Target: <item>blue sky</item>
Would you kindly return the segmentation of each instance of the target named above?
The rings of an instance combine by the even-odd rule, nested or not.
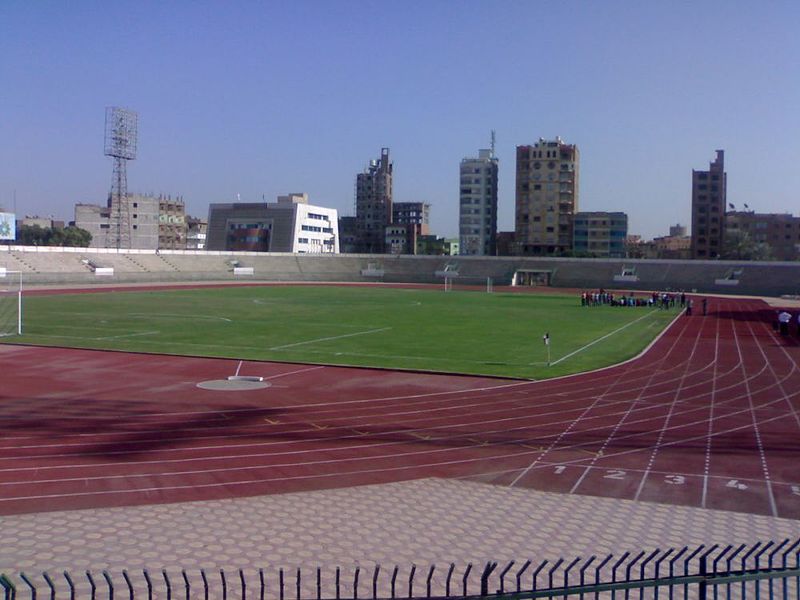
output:
[[[274,200],[281,193],[307,191],[316,203],[353,214],[355,175],[389,146],[395,167],[395,201],[429,201],[433,232],[451,237],[458,231],[458,162],[489,144],[490,130],[496,129],[500,170],[500,230],[513,229],[515,146],[558,135],[581,150],[580,210],[624,210],[630,217],[630,231],[649,237],[666,234],[669,224],[689,222],[691,169],[706,169],[717,148],[725,149],[729,201],[765,212],[800,212],[800,2],[594,2],[492,1],[104,2],[0,1],[0,205],[19,213],[72,219],[75,202],[103,203],[111,184],[112,160],[103,156],[104,107],[121,105],[139,112],[139,156],[128,168],[129,191],[184,195],[190,214],[204,216],[210,202]]]

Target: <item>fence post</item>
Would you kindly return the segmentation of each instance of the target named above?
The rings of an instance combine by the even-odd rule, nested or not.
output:
[[[148,592],[148,599],[152,600],[153,593],[152,582],[149,573],[146,569],[143,569],[143,574],[145,579]]]
[[[698,594],[699,600],[707,600],[707,583],[705,579],[700,581],[699,586]],[[707,575],[707,559],[705,553],[700,559],[699,574],[704,577]]]
[[[597,566],[595,569],[595,582],[594,580],[595,585],[599,584],[600,580],[600,574],[604,566],[613,558],[613,554],[608,554]],[[599,592],[595,590],[594,598],[597,600],[599,599]]]
[[[409,582],[408,591],[408,598],[413,598],[413,583],[415,575],[416,568],[416,564],[412,563],[412,567],[409,576],[408,584]]]
[[[524,572],[528,569],[531,564],[531,560],[527,560],[516,574],[516,591],[521,593],[521,579]]]
[[[31,591],[31,600],[36,600],[37,594],[36,587],[34,583],[30,580],[24,572],[20,572],[20,577],[29,587]]]
[[[774,541],[770,541],[756,554],[755,559],[755,567],[757,571],[760,570],[760,558],[770,547],[774,545]],[[760,594],[760,581],[756,580],[755,582],[755,596],[756,600],[759,600]]]
[[[468,595],[468,578],[473,566],[472,563],[468,563],[467,569],[465,571],[462,582],[463,584],[463,595],[466,596]]]
[[[296,600],[300,600],[301,596],[301,570],[299,566],[296,571]]]
[[[504,580],[506,575],[515,563],[512,559],[507,565],[501,572],[499,577],[500,579],[500,585],[498,593],[502,594],[505,590],[505,584]]]
[[[266,590],[263,568],[259,568],[260,593],[260,600],[265,600],[265,588]]]
[[[42,575],[49,587],[51,592],[50,596],[51,600],[55,600],[56,592],[54,583],[51,578],[47,572],[43,572]]]
[[[242,595],[241,600],[246,600],[246,592],[247,594],[245,577],[242,569],[240,567],[239,572],[241,584]]]
[[[224,569],[220,569],[220,575],[222,586],[222,600],[227,600],[227,582],[225,574]]]
[[[166,569],[162,569],[162,575],[165,582],[167,594],[167,600],[171,600],[172,596],[172,589],[171,582],[168,576]]]
[[[132,583],[128,574],[127,569],[122,571],[123,578],[125,581],[129,591],[129,600],[134,600],[134,591]]]
[[[341,575],[339,566],[337,565],[335,575],[335,596],[336,600],[340,600],[340,575]],[[280,599],[282,600],[282,594]],[[282,570],[281,573],[282,575]]]
[[[317,566],[316,575],[316,582],[317,600],[321,600],[322,596],[321,587],[321,568]]]
[[[358,583],[360,571],[360,567],[356,566],[355,573],[354,571],[354,576],[353,599],[356,600],[358,599]],[[298,599],[299,600],[299,596]]]
[[[580,586],[583,587],[585,583],[585,572],[592,563],[596,559],[596,555],[592,555],[583,565],[579,571],[579,578]],[[583,600],[584,594],[581,590],[580,600]]]
[[[655,568],[654,577],[658,579],[660,575],[660,568],[661,564],[674,550],[674,548],[670,548],[657,560],[655,564]],[[659,586],[654,587],[654,600],[658,600]]]
[[[391,597],[393,600],[396,596],[395,594],[396,586],[396,581],[399,569],[400,568],[396,565],[395,565],[392,576],[391,581]]]
[[[564,562],[564,558],[560,558],[551,568],[548,573],[548,585],[551,590],[554,586],[554,574],[560,565]]]
[[[491,574],[497,566],[498,562],[488,562],[485,566],[483,572],[481,576],[481,596],[488,596],[488,581]]]
[[[580,561],[580,557],[576,557],[564,570],[564,588],[565,588],[564,600],[567,600],[568,596],[566,589],[569,588],[569,573],[572,568]]]
[[[746,570],[746,563],[750,556],[760,548],[762,542],[758,542],[741,558],[741,570],[744,571]],[[741,585],[741,599],[744,600],[746,597],[746,582],[742,580]]]
[[[90,583],[91,589],[91,600],[95,600],[96,596],[96,585],[90,571],[86,570],[86,575]]]
[[[669,577],[672,578],[674,574],[674,565],[677,560],[688,550],[688,546],[684,546],[670,561],[669,566]],[[669,600],[673,600],[674,590],[674,584],[671,582],[669,586]]]
[[[379,576],[380,568],[380,564],[376,564],[373,574],[372,585],[372,594],[373,600],[377,600],[377,581]]]
[[[626,569],[626,581],[631,581],[631,573],[633,566],[645,555],[644,551],[641,551],[634,559],[627,564]],[[624,595],[625,600],[629,600],[629,589],[626,587]]]
[[[544,560],[532,573],[532,591],[536,591],[538,582],[537,584],[538,575],[540,572],[549,562],[548,560]]]
[[[112,580],[110,575],[107,570],[102,570],[102,574],[106,582],[109,589],[109,600],[113,600],[114,594],[114,589]]]
[[[187,573],[184,568],[182,571],[182,577],[184,582],[185,596],[186,600],[190,600],[191,592],[191,588]]]
[[[15,600],[16,593],[16,589],[12,581],[4,574],[0,574],[0,584],[3,588],[4,594],[4,600]]]
[[[427,578],[426,585],[427,598],[431,598],[431,593],[432,577],[434,573],[435,567],[435,565],[431,565]]]
[[[66,580],[70,589],[70,600],[75,600],[75,588],[74,583],[71,577],[67,571],[64,571],[63,573]]]
[[[207,600],[209,599],[209,587],[207,577],[205,572],[202,568],[200,571],[203,583],[204,589],[204,599]]]

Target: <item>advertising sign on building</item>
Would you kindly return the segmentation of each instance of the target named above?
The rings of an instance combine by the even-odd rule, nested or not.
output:
[[[15,214],[11,213],[6,213],[0,212],[0,240],[16,240],[16,225]]]

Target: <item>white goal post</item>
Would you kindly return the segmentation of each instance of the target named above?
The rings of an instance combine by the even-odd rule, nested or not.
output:
[[[22,273],[19,271],[10,271],[0,266],[0,337],[16,335],[22,335],[22,296],[23,290]]]
[[[444,291],[451,291],[455,290],[466,291],[478,291],[490,293],[493,292],[493,279],[490,277],[444,277]]]

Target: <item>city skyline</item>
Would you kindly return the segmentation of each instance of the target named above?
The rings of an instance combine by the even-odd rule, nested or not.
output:
[[[431,203],[431,232],[452,238],[458,236],[459,160],[489,145],[490,130],[496,130],[499,165],[499,231],[514,230],[515,147],[560,136],[581,148],[581,211],[624,211],[630,216],[629,231],[648,238],[666,234],[670,225],[691,220],[691,172],[708,164],[717,148],[725,150],[729,202],[763,212],[797,212],[800,170],[785,167],[799,162],[800,84],[795,72],[800,52],[793,25],[800,16],[796,3],[757,4],[709,2],[695,6],[647,5],[619,2],[549,6],[522,2],[401,4],[300,2],[295,5],[231,5],[175,3],[165,6],[82,2],[72,5],[10,1],[0,6],[0,77],[5,85],[0,105],[0,205],[7,210],[72,219],[75,203],[103,203],[111,187],[112,162],[103,155],[103,112],[107,106],[123,106],[139,113],[139,155],[128,171],[129,191],[184,196],[189,214],[205,217],[210,203],[270,200],[290,188],[307,192],[316,203],[354,216],[354,180],[382,146],[392,149],[395,201]]]

